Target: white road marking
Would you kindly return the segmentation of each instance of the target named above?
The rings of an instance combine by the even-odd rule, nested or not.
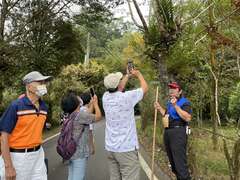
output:
[[[50,140],[56,137],[60,134],[60,132],[56,134],[43,140],[43,143],[45,143]]]
[[[151,179],[152,170],[150,168],[140,153],[139,154],[139,160],[143,170],[144,170],[148,178]],[[158,179],[154,174],[154,178],[152,179],[157,180],[158,180]]]

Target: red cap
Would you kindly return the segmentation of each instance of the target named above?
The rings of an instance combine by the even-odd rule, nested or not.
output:
[[[176,82],[171,82],[173,83],[169,83],[168,86],[170,89],[181,89],[180,85]]]

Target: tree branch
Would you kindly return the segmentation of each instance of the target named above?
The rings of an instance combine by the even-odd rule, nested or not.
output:
[[[21,0],[17,0],[8,8],[8,12],[16,6],[16,4]]]
[[[216,22],[215,24],[218,24],[224,21],[229,18],[235,13],[239,10],[240,10],[240,7],[237,8],[233,11],[221,19]]]
[[[163,18],[162,20],[160,9],[162,9],[161,5],[159,4],[158,0],[153,0],[153,8],[155,16],[156,16],[158,27],[161,33],[162,32],[166,32],[165,26],[163,22]]]
[[[187,22],[183,22],[183,26],[184,25],[188,23],[193,22],[195,20],[202,14],[206,11],[212,6],[213,6],[214,3],[211,3],[211,4],[199,13],[198,15],[191,19],[186,21]]]
[[[128,5],[131,17],[134,23],[138,28],[143,29],[143,26],[139,25],[133,15],[132,8],[131,7],[130,0],[127,0]]]
[[[143,25],[144,30],[147,34],[149,32],[147,24],[139,7],[136,1],[137,0],[132,0],[136,9],[140,19]]]
[[[212,67],[209,65],[209,68],[212,75],[214,79],[215,85],[215,94],[214,92],[215,100],[215,111],[217,118],[217,122],[218,120],[219,125],[221,125],[220,117],[218,111],[218,105],[219,107],[218,102],[218,79],[216,75],[213,71]]]
[[[51,11],[59,4],[61,0],[56,1],[54,4],[53,4],[54,0],[53,0],[49,3],[49,7],[50,11]],[[51,7],[50,7],[52,4],[54,5]]]
[[[56,15],[58,14],[66,7],[72,2],[70,1],[66,1],[68,2],[64,3],[62,7],[58,9],[58,11],[53,14]]]

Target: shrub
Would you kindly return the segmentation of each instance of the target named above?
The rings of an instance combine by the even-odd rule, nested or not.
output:
[[[68,90],[72,90],[80,94],[83,92],[88,91],[89,87],[94,86],[96,92],[100,97],[104,89],[103,84],[103,79],[106,73],[106,68],[102,65],[99,64],[94,61],[89,64],[89,67],[86,68],[83,64],[79,63],[80,64],[74,64],[66,66],[61,72],[58,77],[53,80],[50,85],[49,90],[49,94],[46,98],[46,100],[50,110],[49,113],[49,121],[54,125],[58,124],[58,119],[59,121],[61,111],[60,108],[60,101],[62,97]]]
[[[11,88],[7,88],[4,90],[2,96],[3,94],[2,102],[0,104],[0,116],[3,113],[13,100],[15,100],[20,94],[20,92],[15,89]]]

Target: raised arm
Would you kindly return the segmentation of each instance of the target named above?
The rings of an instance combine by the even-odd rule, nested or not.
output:
[[[136,77],[137,77],[140,83],[140,85],[143,90],[144,95],[147,93],[148,89],[148,85],[140,71],[134,69],[134,70],[131,71],[131,74]]]
[[[90,113],[93,113],[94,112],[94,108],[93,101],[91,100],[88,107],[88,110],[86,110]]]
[[[177,100],[178,99],[174,98],[171,100],[171,102],[176,110],[178,114],[181,118],[187,122],[191,121],[192,117],[192,115],[186,111],[185,111],[182,109],[176,104]]]
[[[93,104],[95,112],[95,121],[98,121],[102,119],[102,114],[98,104],[98,99],[96,95],[93,97]]]

